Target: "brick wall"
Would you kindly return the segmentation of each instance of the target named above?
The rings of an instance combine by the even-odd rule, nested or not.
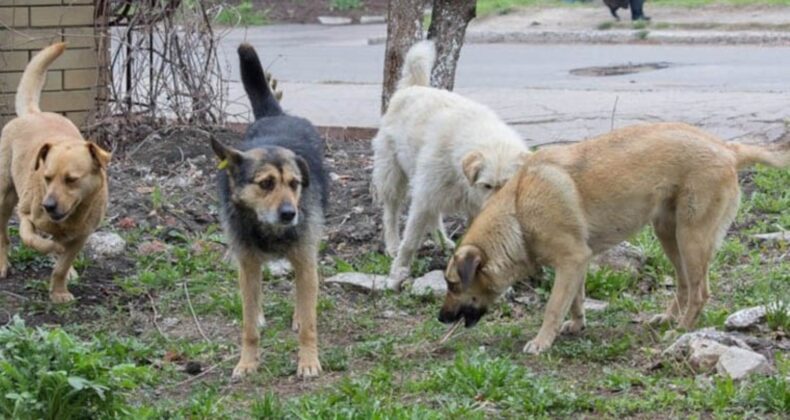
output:
[[[95,107],[99,74],[99,69],[94,28],[94,0],[0,0],[0,126],[14,117],[14,95],[25,66],[33,55],[43,47],[58,41],[68,42],[66,51],[50,67],[40,105],[42,110],[62,113],[78,125],[82,124]]]

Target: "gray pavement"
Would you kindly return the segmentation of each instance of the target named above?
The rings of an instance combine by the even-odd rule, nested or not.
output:
[[[784,135],[790,100],[790,47],[647,45],[587,45],[479,44],[471,43],[463,47],[456,80],[456,91],[490,106],[517,129],[532,144],[579,139],[608,131],[612,124],[617,127],[640,121],[685,121],[705,128],[727,139],[748,137],[758,141],[772,141]],[[315,25],[277,25],[243,30],[231,30],[224,37],[221,48],[228,61],[231,81],[229,96],[234,103],[232,110],[240,120],[249,120],[247,103],[239,82],[235,48],[243,39],[255,45],[264,63],[281,82],[284,93],[283,105],[289,112],[304,116],[321,126],[378,127],[384,45],[368,45],[368,39],[385,35],[385,25],[361,25],[334,27]],[[669,68],[619,76],[596,77],[572,75],[569,71],[580,68],[656,62],[669,64]]]

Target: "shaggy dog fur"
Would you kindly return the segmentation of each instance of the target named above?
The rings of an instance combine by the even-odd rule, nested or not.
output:
[[[88,237],[98,227],[106,212],[108,197],[106,169],[112,155],[83,138],[76,126],[68,119],[58,114],[40,111],[39,100],[48,67],[65,50],[65,44],[58,43],[44,49],[33,58],[24,71],[16,96],[16,112],[18,116],[4,127],[0,139],[0,226],[0,279],[7,276],[9,243],[7,225],[16,204],[20,227],[20,236],[24,244],[40,252],[55,255],[56,259],[50,282],[50,299],[57,304],[74,300],[67,287],[68,278],[78,275],[71,265]]]
[[[292,327],[299,332],[298,376],[308,377],[317,376],[321,370],[317,346],[316,313],[318,282],[318,253],[329,189],[327,178],[322,162],[324,146],[323,141],[312,125],[305,119],[284,114],[268,85],[256,52],[250,45],[242,44],[238,49],[243,84],[251,102],[256,120],[250,127],[240,148],[235,150],[212,139],[212,147],[226,169],[219,174],[219,194],[222,223],[239,266],[239,281],[242,295],[243,315],[242,347],[240,360],[233,373],[235,377],[243,376],[258,368],[260,334],[257,326],[263,323],[260,301],[262,264],[271,258],[286,257],[295,269],[296,301]]]
[[[488,108],[454,93],[428,86],[435,55],[433,43],[425,41],[412,46],[406,57],[402,78],[385,114],[382,118],[380,129],[373,140],[374,160],[372,187],[376,201],[383,206],[384,234],[387,253],[395,257],[390,275],[400,285],[408,276],[410,264],[426,233],[431,230],[438,231],[440,241],[452,247],[453,243],[446,233],[442,221],[443,214],[460,212],[470,218],[477,213],[486,199],[503,185],[518,169],[523,158],[529,153],[521,137]],[[402,207],[409,195],[411,200],[403,241],[399,237],[399,218]]]
[[[541,149],[526,160],[520,172],[490,200],[471,226],[445,272],[449,290],[438,319],[443,322],[452,322],[464,318],[468,327],[474,325],[496,298],[515,282],[544,265],[554,268],[556,275],[540,331],[524,348],[524,352],[539,353],[549,349],[559,332],[575,333],[585,327],[584,300],[584,280],[589,261],[593,255],[603,252],[638,232],[646,224],[651,224],[676,272],[677,294],[664,313],[653,317],[654,324],[678,320],[680,328],[689,329],[694,326],[709,296],[708,268],[737,211],[740,193],[736,171],[757,163],[778,167],[790,167],[790,151],[771,151],[755,146],[725,142],[692,126],[676,123],[638,125],[625,128],[574,145]],[[571,319],[561,324],[570,309]]]

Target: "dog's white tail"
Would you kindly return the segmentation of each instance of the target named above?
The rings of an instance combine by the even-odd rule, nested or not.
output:
[[[46,72],[51,63],[61,55],[65,48],[66,43],[56,43],[44,49],[35,55],[26,67],[19,84],[15,99],[15,108],[17,116],[22,116],[28,113],[35,112],[40,112],[39,103],[41,92],[46,79]]]
[[[398,89],[414,86],[429,86],[432,68],[435,60],[436,53],[433,41],[426,40],[417,43],[410,48],[406,56],[402,72],[401,78],[398,84]]]
[[[790,167],[790,149],[777,150],[773,150],[757,146],[735,143],[727,145],[735,152],[738,169],[746,168],[758,163],[778,168],[786,168]]]

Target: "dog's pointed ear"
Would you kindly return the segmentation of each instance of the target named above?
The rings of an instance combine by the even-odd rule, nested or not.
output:
[[[484,161],[482,153],[478,151],[473,151],[466,154],[463,158],[461,164],[463,173],[471,185],[474,185],[478,178],[480,172],[483,166]]]
[[[105,150],[100,147],[94,143],[88,142],[87,145],[90,154],[93,160],[99,168],[106,169],[112,157],[112,153]]]
[[[36,159],[35,163],[34,170],[38,170],[40,165],[40,164],[44,163],[50,150],[52,146],[50,143],[44,143],[39,149]]]
[[[461,247],[454,257],[457,273],[461,284],[464,290],[470,286],[476,274],[483,265],[484,263],[483,252],[477,247],[472,245]]]
[[[243,158],[242,152],[227,146],[222,143],[213,136],[210,138],[211,146],[214,152],[220,160],[220,170],[227,166],[235,166],[242,162]]]
[[[295,160],[301,174],[301,183],[303,188],[308,188],[310,181],[309,168],[308,164],[305,159],[300,156],[296,156]]]

